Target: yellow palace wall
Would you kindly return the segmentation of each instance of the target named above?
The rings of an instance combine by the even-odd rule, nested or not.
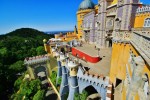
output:
[[[134,28],[140,28],[144,26],[144,22],[146,18],[150,18],[150,13],[146,13],[148,12],[144,13],[141,13],[136,15],[135,19]]]
[[[114,0],[110,2],[111,1],[106,2],[109,4],[106,6],[110,6],[117,5],[118,1],[119,0]]]
[[[84,15],[92,11],[92,9],[88,9],[84,10],[81,10],[77,12],[77,24],[78,34],[78,38],[82,37],[82,25],[84,17]]]
[[[115,87],[116,82],[116,78],[123,80],[123,83],[126,77],[126,65],[128,65],[128,68],[130,77],[132,77],[132,73],[130,65],[128,61],[130,56],[130,50],[132,51],[135,56],[140,56],[140,55],[136,50],[131,44],[117,43],[113,43],[112,50],[111,66],[110,75],[110,80],[113,84]],[[123,86],[121,96],[122,100],[126,100],[127,87]],[[150,66],[148,66],[147,63],[144,67],[143,72],[144,75],[146,73],[149,77],[149,81],[150,79],[150,69],[148,69]],[[138,92],[134,98],[134,100],[138,100],[140,99],[138,94]]]

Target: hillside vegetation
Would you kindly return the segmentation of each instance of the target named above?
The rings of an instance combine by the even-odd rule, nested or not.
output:
[[[28,28],[22,28],[6,34],[4,35],[0,35],[0,98],[4,100],[7,100],[15,90],[14,83],[16,79],[20,76],[26,71],[26,67],[23,64],[23,60],[27,57],[35,56],[38,55],[45,54],[44,48],[43,46],[43,42],[42,42],[44,38],[47,39],[48,39],[55,36],[51,35],[49,35],[34,29]]]

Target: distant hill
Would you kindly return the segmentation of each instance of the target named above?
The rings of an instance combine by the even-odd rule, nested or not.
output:
[[[27,28],[22,28],[11,32],[4,35],[0,35],[0,98],[2,98],[2,100],[8,100],[14,91],[14,83],[17,78],[18,78],[17,74],[19,73],[23,73],[26,71],[26,67],[22,64],[25,62],[23,62],[26,57],[28,57],[45,54],[47,53],[44,51],[43,40],[44,38],[48,40],[49,38],[53,38],[54,36],[55,35],[50,35],[43,32],[39,31],[35,29]]]
[[[30,38],[28,37],[33,38],[34,38],[38,36],[40,36],[44,38],[50,37],[54,37],[54,35],[51,35],[47,34],[44,32],[39,31],[35,29],[29,28],[19,28],[21,29],[17,29],[11,32],[4,35],[0,35],[0,39],[7,38],[5,37],[11,36],[15,36],[25,38]]]

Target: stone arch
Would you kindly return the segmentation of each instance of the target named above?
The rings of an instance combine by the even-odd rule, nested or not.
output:
[[[39,65],[41,66],[38,66],[34,68],[34,73],[36,77],[38,73],[41,72],[45,72],[46,75],[47,73],[47,68],[45,66]]]
[[[91,94],[88,95],[91,95],[93,93],[98,93],[97,89],[94,89],[96,88],[91,85],[90,85],[86,87],[81,91],[85,90]]]

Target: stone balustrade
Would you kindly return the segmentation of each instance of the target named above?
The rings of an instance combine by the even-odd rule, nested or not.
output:
[[[121,43],[125,43],[123,42],[127,43],[131,43],[134,47],[140,54],[150,66],[150,28],[133,28],[131,32],[128,32],[124,34],[115,34],[113,37],[113,42],[116,43],[120,42]]]
[[[131,42],[138,51],[144,58],[149,65],[150,63],[150,37],[146,34],[139,33],[133,32],[131,38],[130,42]]]

